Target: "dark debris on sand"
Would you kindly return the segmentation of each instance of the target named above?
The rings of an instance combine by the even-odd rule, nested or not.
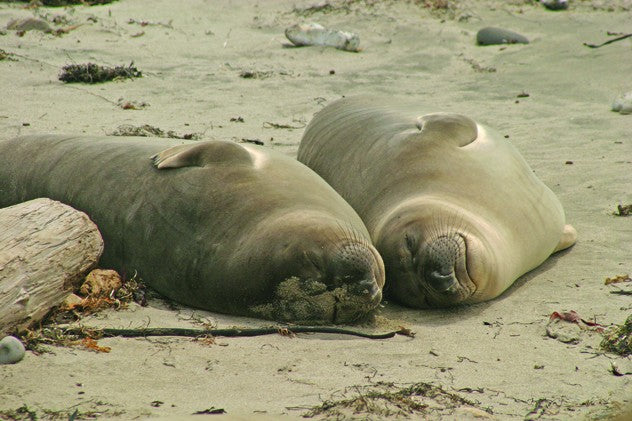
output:
[[[632,215],[632,204],[623,205],[619,204],[617,207],[617,210],[613,212],[613,215],[618,216],[628,216]]]
[[[117,66],[113,68],[90,63],[84,64],[73,64],[64,66],[58,80],[68,83],[100,83],[117,79],[142,77],[142,73],[131,62],[129,66]]]
[[[622,325],[617,325],[612,328],[606,333],[604,338],[600,346],[607,351],[615,353],[624,356],[632,355],[632,315],[630,315]]]
[[[27,3],[31,6],[37,7],[38,6],[55,7],[59,7],[77,5],[85,5],[90,6],[107,4],[111,3],[117,0],[0,0],[1,2],[18,3]]]

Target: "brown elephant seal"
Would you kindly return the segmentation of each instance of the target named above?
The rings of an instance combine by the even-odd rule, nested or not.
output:
[[[147,283],[165,296],[187,305],[218,312],[310,324],[353,322],[363,317],[380,303],[384,281],[383,263],[358,215],[338,194],[310,169],[291,158],[263,147],[220,141],[197,142],[180,145],[167,139],[43,135],[23,137],[0,142],[0,207],[39,197],[48,197],[68,204],[88,214],[103,234],[105,249],[100,265],[131,275],[136,271]]]
[[[423,115],[389,106],[374,105],[380,100],[361,97],[340,100],[326,107],[315,116],[306,129],[298,151],[298,159],[316,171],[349,202],[363,219],[386,267],[387,292],[406,305],[421,308],[480,302],[496,297],[509,287],[518,277],[541,264],[549,255],[572,245],[576,238],[576,231],[566,223],[562,206],[552,191],[539,180],[515,148],[502,137],[462,115],[441,113]]]

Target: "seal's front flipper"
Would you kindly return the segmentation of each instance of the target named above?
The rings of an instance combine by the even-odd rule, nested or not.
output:
[[[178,168],[187,167],[204,167],[205,165],[227,163],[232,165],[239,164],[252,164],[252,159],[250,153],[240,145],[232,142],[222,141],[208,141],[175,146],[165,150],[151,157],[154,166],[158,169]]]
[[[574,227],[568,224],[564,226],[564,227],[560,241],[557,246],[553,253],[563,250],[575,244],[577,237],[577,233]]]

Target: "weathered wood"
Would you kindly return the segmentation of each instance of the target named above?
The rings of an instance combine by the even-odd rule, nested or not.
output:
[[[97,227],[85,214],[59,202],[44,198],[40,198],[9,207],[0,209],[0,336],[28,326],[44,317],[51,308],[61,303],[67,295],[74,291],[87,272],[96,266],[103,250],[103,241]]]

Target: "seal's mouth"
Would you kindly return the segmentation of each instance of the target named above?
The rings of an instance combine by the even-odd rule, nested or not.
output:
[[[249,309],[257,316],[280,321],[307,324],[355,323],[366,319],[380,304],[382,297],[382,288],[384,284],[384,267],[380,256],[370,243],[348,242],[326,253],[319,258],[313,254],[307,258],[311,266],[303,275],[291,276],[285,279],[278,284],[271,299],[263,304],[253,306]]]

